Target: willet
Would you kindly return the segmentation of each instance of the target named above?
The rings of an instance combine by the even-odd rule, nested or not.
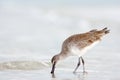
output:
[[[107,28],[103,28],[105,29],[99,30],[95,29],[91,30],[88,32],[80,34],[76,34],[69,37],[63,42],[61,52],[58,54],[54,56],[53,57],[51,60],[52,64],[52,68],[51,73],[54,74],[56,63],[60,60],[64,59],[70,56],[75,55],[79,57],[77,66],[76,67],[74,71],[75,73],[76,71],[80,65],[80,59],[83,65],[83,70],[85,73],[85,68],[84,63],[85,65],[84,59],[82,57],[83,54],[94,46],[101,41],[101,38],[108,33],[109,33],[109,30]]]

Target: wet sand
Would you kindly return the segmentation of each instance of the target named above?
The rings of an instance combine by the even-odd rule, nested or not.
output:
[[[103,71],[102,69],[99,71],[95,70],[97,71],[87,70],[87,73],[83,73],[82,71],[79,71],[75,73],[72,73],[72,69],[66,69],[58,68],[53,76],[53,74],[50,74],[50,67],[49,69],[37,70],[26,71],[18,70],[12,70],[0,71],[0,79],[3,80],[119,80],[120,78],[119,76],[120,72],[115,71],[111,72],[113,71],[107,71],[109,70]]]
[[[82,66],[80,66],[77,72],[77,73],[74,74],[73,71],[75,67],[77,62],[77,58],[75,57],[71,57],[61,62],[56,66],[56,70],[54,75],[53,75],[50,73],[51,69],[51,65],[49,62],[47,67],[43,67],[43,66],[44,65],[39,62],[31,62],[27,61],[21,62],[17,62],[17,65],[16,62],[12,62],[4,63],[3,67],[0,71],[0,79],[3,80],[120,80],[120,75],[119,77],[120,71],[120,67],[119,69],[120,63],[119,65],[120,58],[119,58],[120,56],[118,51],[104,51],[106,50],[102,51],[99,50],[99,52],[94,51],[90,54],[85,55],[84,58],[86,62],[85,66],[86,68],[87,73],[83,73],[82,70]],[[9,65],[9,67],[4,67],[4,66],[8,65],[7,66]],[[109,57],[108,55],[109,53]],[[41,67],[43,68],[40,68]]]

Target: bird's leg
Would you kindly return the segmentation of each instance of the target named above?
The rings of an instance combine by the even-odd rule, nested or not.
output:
[[[76,67],[74,71],[73,72],[74,74],[80,65],[80,57],[79,57],[77,66]]]
[[[83,72],[85,72],[85,64],[84,66],[85,62],[84,59],[81,57],[80,57],[82,61],[83,67]]]
[[[54,62],[52,66],[51,74],[54,74],[56,62]]]

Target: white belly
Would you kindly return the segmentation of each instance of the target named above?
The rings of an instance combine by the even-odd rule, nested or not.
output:
[[[82,49],[77,48],[76,46],[72,46],[70,47],[70,51],[71,55],[76,55],[80,57],[81,56],[85,53],[90,49],[96,45],[96,44],[100,42],[101,41],[97,41],[92,44]]]

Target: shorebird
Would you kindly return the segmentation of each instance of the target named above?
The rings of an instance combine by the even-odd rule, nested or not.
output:
[[[82,62],[83,66],[83,72],[85,72],[85,68],[84,64],[85,64],[84,60],[82,56],[90,49],[94,46],[101,41],[101,39],[104,35],[108,34],[110,30],[109,30],[106,28],[105,28],[101,30],[94,29],[87,32],[86,33],[76,34],[69,37],[63,42],[61,51],[60,53],[55,55],[56,56],[53,56],[51,60],[52,66],[51,74],[54,74],[56,63],[60,60],[67,58],[67,57],[75,55],[79,57],[78,60],[77,66],[76,67],[74,71],[73,70],[74,74],[80,65],[80,62]]]

